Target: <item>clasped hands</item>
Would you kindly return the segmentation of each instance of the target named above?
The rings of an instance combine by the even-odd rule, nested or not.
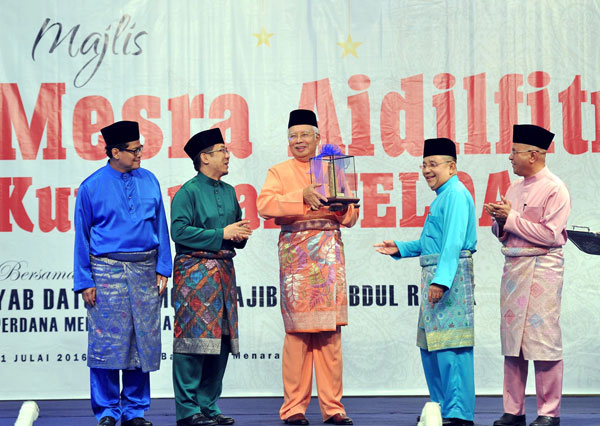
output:
[[[512,206],[509,200],[508,200],[503,196],[501,196],[501,201],[497,203],[488,203],[484,204],[484,208],[487,214],[491,215],[501,226],[505,223],[510,213]]]
[[[240,242],[244,240],[247,240],[252,233],[252,231],[249,225],[251,221],[247,220],[241,220],[225,227],[223,233],[223,240],[230,240],[236,242]]]

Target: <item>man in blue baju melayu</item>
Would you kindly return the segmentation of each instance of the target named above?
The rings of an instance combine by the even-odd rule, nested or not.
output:
[[[474,288],[472,254],[476,248],[476,224],[474,204],[471,194],[457,178],[456,149],[454,142],[447,138],[425,139],[422,171],[429,187],[437,193],[431,205],[419,240],[405,242],[389,240],[374,245],[378,252],[398,258],[403,258],[419,256],[422,269],[421,284],[421,299],[417,333],[417,345],[421,350],[421,357],[431,400],[440,404],[444,425],[461,426],[473,425],[475,399],[473,357],[474,332],[473,325]]]
[[[121,121],[101,129],[109,159],[107,164],[84,180],[78,189],[75,211],[74,291],[81,293],[86,304],[89,324],[87,364],[90,368],[91,405],[99,426],[114,426],[119,418],[122,426],[152,426],[151,422],[143,418],[150,405],[150,391],[149,372],[158,370],[161,356],[160,295],[164,290],[172,269],[169,235],[159,183],[152,173],[140,167],[142,147],[140,141],[138,122]],[[122,390],[120,386],[120,369],[122,373]]]

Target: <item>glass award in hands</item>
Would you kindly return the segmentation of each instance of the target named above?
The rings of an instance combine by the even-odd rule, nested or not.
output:
[[[311,184],[321,184],[315,189],[327,198],[327,202],[323,204],[329,205],[329,210],[334,211],[344,210],[350,204],[356,204],[360,201],[356,196],[355,192],[357,187],[357,178],[355,170],[354,156],[343,155],[338,146],[330,144],[326,144],[321,149],[321,153],[317,156],[310,159]]]

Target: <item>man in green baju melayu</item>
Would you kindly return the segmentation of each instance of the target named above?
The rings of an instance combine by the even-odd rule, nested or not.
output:
[[[183,149],[193,161],[198,174],[183,185],[173,198],[171,212],[171,237],[175,243],[176,255],[174,262],[174,301],[175,309],[173,371],[177,426],[228,425],[235,423],[233,418],[223,415],[217,405],[222,389],[222,381],[230,353],[239,354],[236,281],[233,260],[236,248],[243,248],[251,232],[248,220],[241,220],[242,213],[233,187],[220,179],[228,173],[230,155],[219,129],[212,129],[195,134]]]

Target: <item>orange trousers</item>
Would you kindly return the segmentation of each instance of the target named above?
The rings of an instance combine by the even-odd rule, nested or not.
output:
[[[284,390],[284,402],[280,410],[280,419],[285,420],[295,414],[305,413],[310,402],[312,389],[312,381],[313,363],[315,372],[318,398],[321,412],[324,421],[338,413],[345,415],[345,409],[341,402],[342,394],[342,373],[343,369],[341,335],[341,327],[337,326],[336,331],[328,331],[313,333],[286,333],[283,346],[282,365],[282,371]]]

